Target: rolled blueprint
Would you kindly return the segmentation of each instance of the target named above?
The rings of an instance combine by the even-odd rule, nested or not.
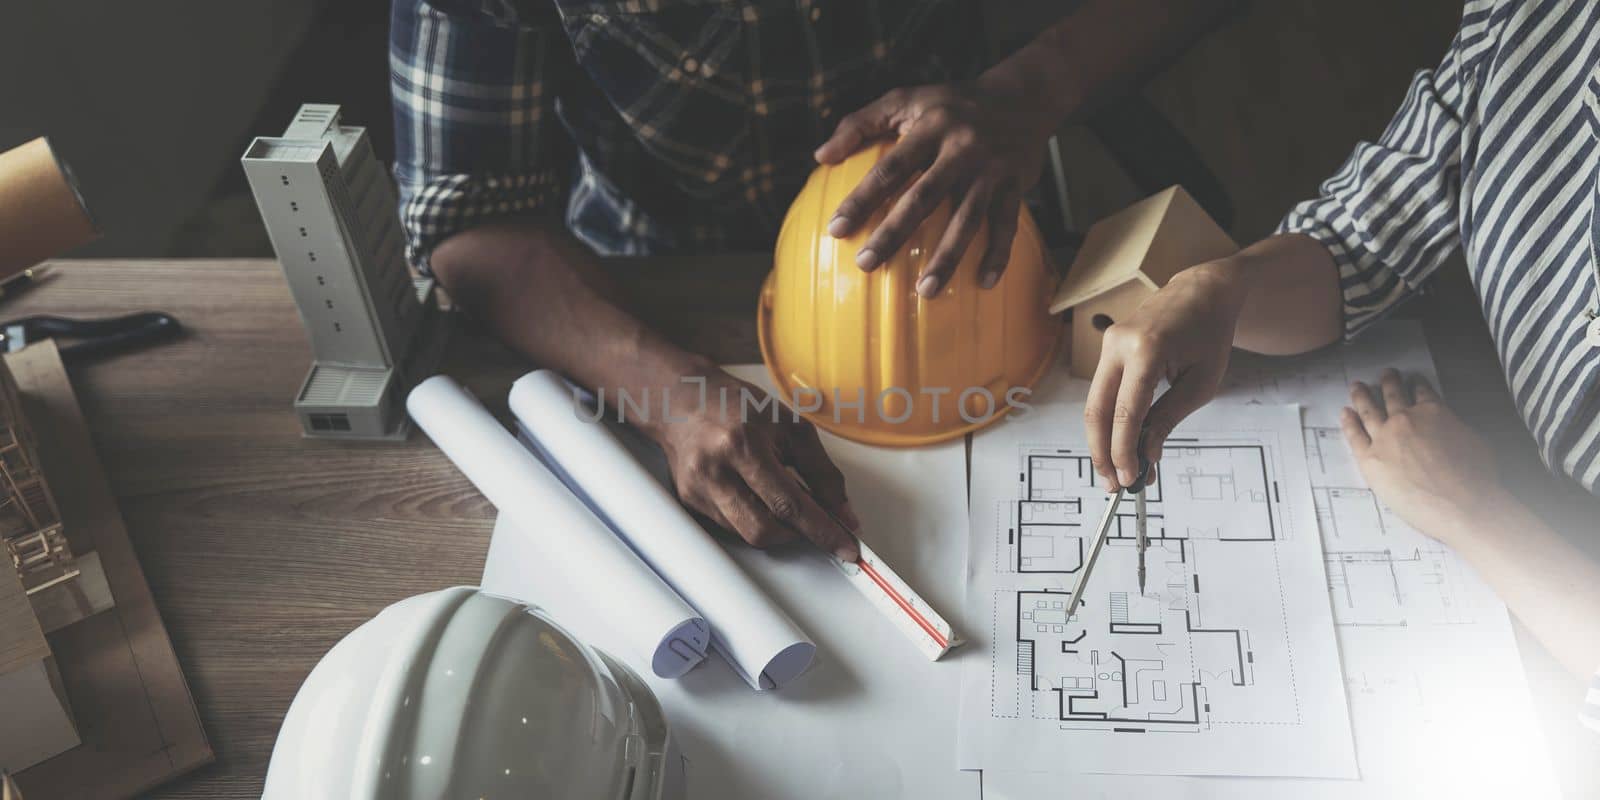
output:
[[[435,376],[420,383],[409,395],[406,407],[414,420],[488,500],[533,536],[532,551],[587,595],[586,599],[609,623],[622,629],[655,674],[666,679],[679,677],[703,659],[711,638],[708,623],[607,528],[606,524],[487,412],[472,394],[446,376]]]
[[[546,369],[525,375],[513,384],[509,404],[535,450],[659,575],[711,623],[713,645],[754,689],[776,689],[804,672],[815,654],[815,645],[748,577],[725,551],[691,517],[666,488],[637,461],[603,423],[579,416],[588,412],[565,379]]]

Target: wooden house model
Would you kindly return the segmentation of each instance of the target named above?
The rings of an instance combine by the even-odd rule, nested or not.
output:
[[[1083,245],[1051,303],[1052,314],[1072,308],[1070,370],[1075,377],[1092,378],[1098,362],[1104,331],[1118,320],[1132,313],[1146,298],[1165,285],[1178,272],[1190,266],[1230,255],[1239,248],[1182,187],[1172,186],[1092,225]]]
[[[0,771],[15,773],[80,744],[58,668],[45,635],[112,606],[110,590],[96,553],[74,555],[65,535],[58,507],[41,468],[36,442],[11,373],[0,361]]]

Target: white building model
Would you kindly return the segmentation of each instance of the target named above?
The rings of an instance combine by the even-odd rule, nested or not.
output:
[[[306,436],[353,439],[403,439],[410,428],[399,399],[435,367],[445,339],[443,316],[433,301],[433,281],[412,276],[406,265],[397,220],[397,199],[393,183],[373,152],[364,128],[341,125],[338,105],[305,104],[281,137],[255,138],[241,161],[310,340],[314,362],[294,402]]]

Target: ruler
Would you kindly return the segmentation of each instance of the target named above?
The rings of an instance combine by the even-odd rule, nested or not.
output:
[[[859,542],[861,559],[854,564],[834,559],[835,564],[854,587],[918,646],[934,662],[963,642],[946,621],[863,542]]]

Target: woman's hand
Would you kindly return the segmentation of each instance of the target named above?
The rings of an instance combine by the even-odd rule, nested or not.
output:
[[[1165,439],[1180,421],[1214,398],[1228,363],[1238,318],[1245,294],[1245,279],[1227,259],[1193,267],[1177,274],[1160,290],[1144,301],[1130,317],[1116,321],[1106,330],[1084,413],[1092,464],[1110,492],[1132,483],[1138,474],[1140,431],[1148,425],[1143,454],[1152,463],[1159,461]],[[1163,378],[1171,385],[1158,401],[1153,396]]]
[[[1034,185],[1042,168],[1046,142],[1063,115],[1048,104],[1003,88],[1003,81],[981,79],[969,84],[928,85],[894,90],[841,120],[831,136],[814,154],[824,164],[838,163],[874,139],[898,135],[899,141],[840,205],[829,225],[829,234],[844,238],[862,226],[903,188],[910,184],[855,257],[862,270],[873,271],[901,248],[922,223],[946,199],[954,205],[951,220],[915,284],[920,296],[932,297],[947,283],[983,222],[989,225],[988,243],[978,271],[979,284],[986,289],[996,284],[1008,261],[1023,193]]]
[[[692,403],[675,408],[672,417],[660,420],[647,431],[664,449],[680,500],[689,508],[756,547],[765,548],[803,537],[842,560],[855,562],[860,550],[852,533],[860,526],[846,498],[844,478],[825,453],[814,427],[780,405],[776,422],[770,405],[760,410],[745,404],[742,397],[765,398],[766,393],[717,369],[707,375],[704,393]]]
[[[1384,370],[1378,394],[1363,382],[1352,384],[1351,405],[1343,410],[1342,429],[1364,477],[1379,499],[1413,527],[1429,536],[1449,543],[1453,532],[1477,509],[1498,501],[1504,493],[1495,469],[1495,457],[1488,444],[1448,409],[1427,380],[1417,377],[1408,386],[1396,369]]]

